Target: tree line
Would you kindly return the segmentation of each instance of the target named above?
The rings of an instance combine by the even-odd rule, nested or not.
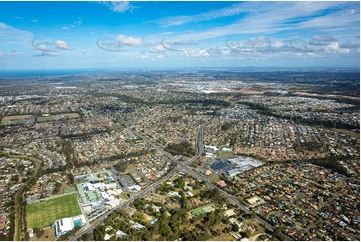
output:
[[[183,141],[179,143],[174,143],[168,144],[165,150],[173,155],[181,155],[190,157],[190,156],[194,155],[196,151],[195,150],[190,143],[186,141]]]

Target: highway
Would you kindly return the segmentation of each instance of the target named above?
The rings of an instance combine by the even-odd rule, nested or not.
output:
[[[204,151],[203,138],[203,131],[206,126],[216,118],[214,118],[203,124],[199,127],[197,137],[197,152],[194,157],[185,162],[181,162],[150,140],[149,138],[130,128],[130,125],[124,122],[126,129],[133,133],[135,135],[141,138],[149,145],[156,149],[162,154],[177,165],[174,169],[160,179],[150,185],[140,192],[131,197],[130,199],[123,203],[122,203],[115,208],[109,211],[97,219],[90,225],[84,227],[78,231],[72,240],[76,240],[82,236],[82,235],[91,231],[94,229],[101,223],[111,214],[116,210],[118,211],[125,208],[129,207],[132,202],[138,198],[141,198],[155,190],[165,181],[169,179],[174,175],[182,171],[200,181],[204,181],[208,188],[213,189],[217,189],[223,197],[235,205],[240,209],[246,213],[252,213],[252,211],[246,206],[239,202],[239,200],[234,196],[227,193],[212,183],[205,177],[199,174],[193,170],[190,166],[196,160],[201,157]],[[274,231],[274,227],[256,215],[255,220],[271,231]],[[292,240],[289,237],[284,235],[282,239],[287,240]]]

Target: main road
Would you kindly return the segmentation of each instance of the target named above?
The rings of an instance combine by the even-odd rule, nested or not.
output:
[[[125,202],[119,205],[98,218],[90,225],[88,225],[79,230],[73,238],[72,240],[76,240],[80,238],[83,234],[87,233],[95,229],[99,224],[103,223],[106,218],[116,210],[118,211],[127,207],[135,200],[143,197],[150,193],[159,187],[165,181],[169,179],[174,175],[182,171],[200,181],[202,181],[211,189],[217,189],[223,197],[224,197],[243,211],[247,213],[252,213],[252,211],[246,206],[239,202],[239,200],[234,196],[227,193],[212,183],[205,177],[199,174],[193,170],[190,166],[196,160],[201,157],[204,151],[203,138],[203,131],[206,126],[216,118],[213,118],[200,126],[198,130],[197,139],[197,153],[192,158],[185,162],[180,161],[152,141],[147,137],[138,132],[131,128],[129,124],[125,122],[123,122],[127,130],[131,132],[135,135],[144,140],[147,144],[156,149],[170,160],[177,165],[174,169],[160,179],[150,185],[140,192],[136,194],[129,199]],[[260,217],[256,215],[255,220],[271,231],[274,231],[274,227]],[[282,239],[291,240],[289,237],[286,236]]]

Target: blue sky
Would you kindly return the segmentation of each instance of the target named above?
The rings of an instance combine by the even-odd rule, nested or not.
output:
[[[136,2],[0,2],[0,70],[17,70],[103,68],[120,69],[125,68],[240,67],[360,67],[360,2],[335,2],[331,1],[313,2],[195,2]]]

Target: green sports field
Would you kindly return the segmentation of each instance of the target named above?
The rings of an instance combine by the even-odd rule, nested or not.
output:
[[[67,195],[27,205],[26,207],[27,223],[27,228],[41,228],[51,226],[55,220],[67,217],[70,217],[82,214],[77,201],[77,194],[70,194]]]
[[[207,205],[203,207],[196,209],[195,209],[191,211],[194,216],[198,216],[203,214],[206,213],[210,212],[215,211],[215,208],[213,204],[208,204],[210,205]]]

